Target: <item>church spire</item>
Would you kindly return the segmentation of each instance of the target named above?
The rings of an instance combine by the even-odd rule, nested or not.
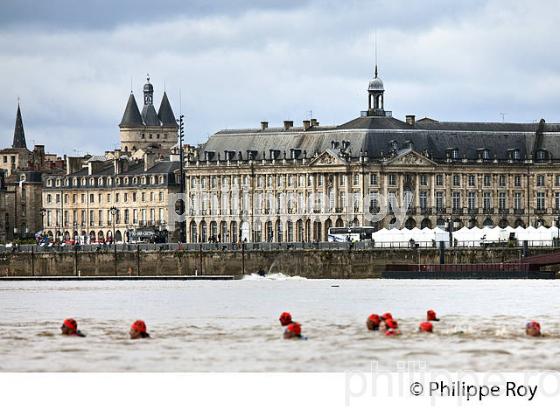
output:
[[[22,118],[19,101],[18,100],[18,105],[17,110],[15,127],[12,148],[20,148],[27,149],[24,130]]]

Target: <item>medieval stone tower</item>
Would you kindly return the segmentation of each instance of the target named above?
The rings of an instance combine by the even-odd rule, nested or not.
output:
[[[178,126],[166,92],[164,92],[158,112],[153,105],[153,97],[154,89],[148,76],[147,81],[143,88],[144,100],[144,105],[142,111],[140,112],[133,93],[131,92],[121,121],[119,125],[120,130],[121,150],[125,152],[134,152],[140,149],[144,150],[167,151],[177,143],[177,132]]]

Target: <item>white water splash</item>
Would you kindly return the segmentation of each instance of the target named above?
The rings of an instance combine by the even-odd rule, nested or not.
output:
[[[248,275],[244,275],[241,280],[281,280],[279,281],[286,280],[307,280],[306,278],[299,276],[289,276],[282,273],[269,273],[264,275],[260,275],[256,273],[253,273]]]

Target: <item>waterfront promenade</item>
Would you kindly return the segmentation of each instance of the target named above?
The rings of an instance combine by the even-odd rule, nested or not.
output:
[[[320,279],[345,279],[379,278],[388,264],[438,264],[441,260],[441,251],[435,247],[375,248],[369,243],[287,243],[279,244],[267,243],[234,245],[230,244],[125,244],[114,246],[99,246],[95,245],[54,247],[21,246],[17,249],[0,249],[0,277],[38,277],[53,276],[96,277],[142,277],[231,276],[238,278],[251,273],[282,273],[286,275]],[[518,262],[527,250],[520,247],[496,247],[480,248],[458,247],[443,250],[444,263],[464,264]],[[546,254],[558,251],[557,247],[535,247],[528,250],[530,255]]]

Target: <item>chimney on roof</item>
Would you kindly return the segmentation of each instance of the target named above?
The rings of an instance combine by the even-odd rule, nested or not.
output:
[[[261,130],[263,130],[263,131],[267,129],[268,127],[268,122],[266,121],[261,121]]]
[[[156,155],[155,153],[151,152],[146,152],[144,155],[143,162],[144,160],[144,172],[146,172],[155,165]]]
[[[311,129],[311,121],[309,120],[305,120],[304,119],[303,124],[304,131],[307,131],[310,127]]]
[[[311,120],[310,118],[311,126],[315,127],[313,126],[319,126],[319,121],[318,123],[317,119],[313,118]]]
[[[414,127],[415,125],[415,115],[406,115],[406,123]]]
[[[82,167],[82,158],[80,157],[68,157],[70,156],[66,157],[66,175],[71,174],[79,171]]]
[[[284,126],[284,130],[286,131],[293,127],[293,121],[286,120],[283,122]]]

